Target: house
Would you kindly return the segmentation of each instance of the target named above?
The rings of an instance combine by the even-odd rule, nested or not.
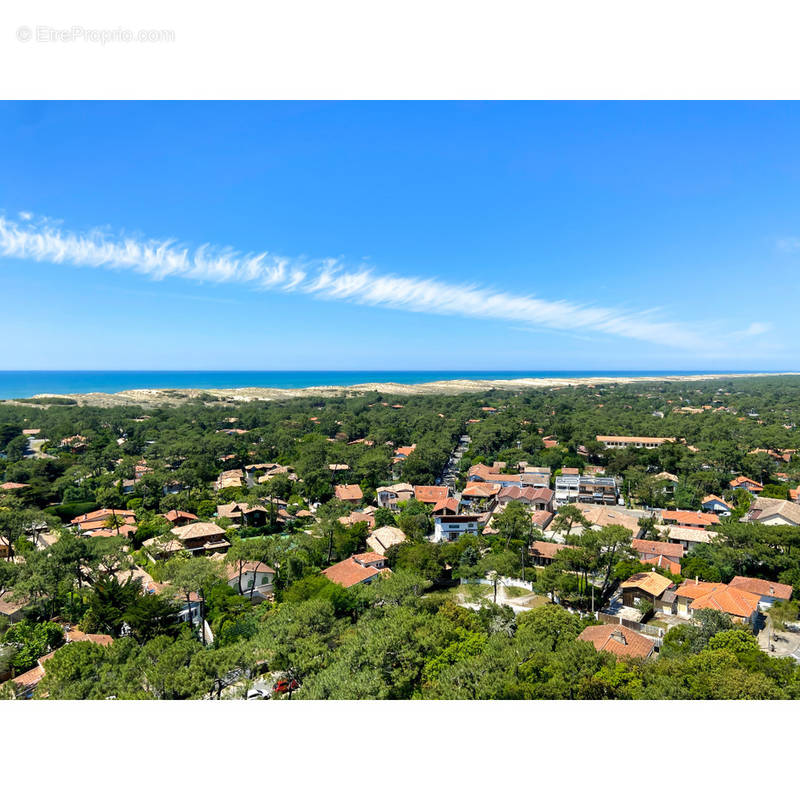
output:
[[[608,448],[618,448],[633,447],[649,449],[653,449],[660,446],[665,443],[675,441],[675,437],[657,437],[635,436],[604,436],[598,435],[595,440],[603,444]]]
[[[666,590],[673,586],[672,580],[654,571],[636,573],[621,584],[623,606],[638,608],[644,601],[652,604],[654,608],[658,600]]]
[[[467,477],[467,481],[473,483],[478,483],[482,482],[499,484],[501,487],[512,486],[522,487],[522,475],[517,473],[509,474],[500,472],[506,466],[500,462],[496,462],[491,466],[480,464],[476,464],[469,468]]]
[[[566,504],[572,504],[578,501],[580,489],[580,477],[576,469],[573,474],[562,471],[562,474],[555,477],[554,506],[557,508]]]
[[[533,511],[531,515],[531,522],[533,526],[540,530],[544,531],[548,526],[554,517],[554,514],[550,511],[545,510],[543,511]]]
[[[454,541],[464,534],[470,534],[477,535],[479,531],[479,523],[480,519],[478,515],[471,515],[457,514],[455,515],[445,515],[437,516],[434,521],[434,532],[432,541],[437,542],[443,542]]]
[[[736,576],[729,582],[728,586],[759,596],[758,609],[767,612],[776,601],[790,601],[793,589],[791,585],[755,578]]]
[[[467,483],[461,495],[461,505],[473,509],[484,509],[493,504],[501,488],[499,484],[479,483]]]
[[[440,516],[444,514],[455,514],[458,512],[459,502],[455,497],[448,497],[435,505],[432,511],[432,516]]]
[[[92,512],[78,516],[70,521],[70,526],[76,526],[81,533],[90,533],[106,526],[109,521],[115,517],[119,520],[120,525],[135,525],[135,512],[127,509],[113,509],[103,508]]]
[[[363,500],[363,493],[360,486],[357,484],[345,484],[335,486],[335,495],[337,499],[347,502],[359,502]]]
[[[591,528],[597,529],[611,525],[620,525],[630,530],[632,538],[637,537],[641,531],[641,518],[623,509],[577,503],[575,506],[582,514]],[[577,531],[573,528],[572,533],[579,532],[580,526]]]
[[[530,556],[535,566],[545,567],[553,563],[554,558],[561,550],[570,548],[570,545],[549,541],[536,541],[531,544],[529,551]]]
[[[579,477],[578,492],[578,502],[599,504],[606,505],[616,505],[619,497],[619,492],[616,479],[611,477],[583,475]]]
[[[196,522],[191,524],[172,528],[171,533],[175,538],[162,547],[155,538],[149,539],[142,544],[151,559],[166,558],[177,552],[184,550],[189,552],[193,555],[203,555],[218,552],[226,552],[231,545],[224,536],[224,529],[214,523],[208,522]]]
[[[701,503],[701,507],[703,511],[724,516],[729,515],[733,510],[733,506],[718,496],[712,494],[704,497]]]
[[[706,544],[711,542],[716,534],[713,532],[701,529],[689,528],[678,526],[667,526],[667,538],[669,542],[678,544],[682,547],[684,554],[690,552],[698,544],[702,543]]]
[[[800,505],[791,501],[760,497],[755,497],[745,517],[745,521],[756,522],[766,525],[785,525],[796,526],[800,525]]]
[[[706,529],[719,523],[718,515],[711,513],[680,510],[670,511],[662,509],[661,514],[662,521],[668,525],[674,525],[682,527],[700,529]]]
[[[368,584],[379,578],[382,574],[392,572],[386,566],[385,556],[374,552],[354,555],[323,570],[321,574],[330,580],[346,588],[360,584]]]
[[[447,499],[449,494],[449,490],[447,486],[414,486],[415,499],[419,502],[435,506]]]
[[[238,524],[250,527],[260,527],[267,524],[269,513],[265,507],[258,505],[250,505],[245,502],[234,502],[232,503],[217,505],[217,517],[229,519]],[[278,506],[286,504],[284,503],[279,503]]]
[[[669,472],[663,471],[654,476],[655,480],[664,482],[669,485],[665,488],[672,491],[679,484],[679,477]]]
[[[177,614],[179,622],[188,623],[198,628],[203,620],[202,611],[203,602],[201,596],[195,592],[189,592],[188,602],[185,595],[176,592],[167,584],[153,581],[148,574],[144,573],[143,589],[145,593],[158,595],[163,594],[176,601],[178,608]],[[207,635],[211,629],[207,628]]]
[[[608,652],[619,658],[633,659],[638,658],[645,660],[653,654],[655,645],[652,640],[630,629],[618,624],[607,624],[605,625],[592,625],[584,629],[578,636],[578,640],[591,643],[598,652]]]
[[[366,540],[366,544],[371,550],[380,555],[384,555],[386,551],[391,547],[403,543],[406,539],[406,535],[399,528],[392,526],[383,526],[374,530]]]
[[[45,677],[46,667],[46,662],[54,656],[56,651],[52,651],[38,658],[36,666],[24,673],[10,679],[14,693],[14,699],[31,699],[41,680]],[[62,647],[67,646],[71,643],[87,641],[103,646],[109,646],[113,641],[113,637],[102,634],[86,634],[79,630],[67,628],[64,633],[65,643]]]
[[[200,520],[197,516],[189,512],[188,512],[173,509],[160,516],[162,516],[168,521],[172,523],[174,527],[179,527],[183,525],[189,524]]]
[[[275,569],[261,562],[253,561],[247,561],[241,564],[241,581],[239,563],[226,565],[226,577],[228,585],[241,594],[248,594],[252,592],[254,600],[263,600],[274,593],[274,587]]]
[[[673,574],[680,575],[681,571],[680,560],[685,553],[681,544],[641,539],[633,539],[631,544],[643,564],[652,565],[667,570]]]
[[[386,508],[394,512],[399,509],[399,503],[404,502],[414,497],[415,493],[414,487],[410,484],[406,483],[397,483],[389,486],[381,486],[376,489],[376,499],[379,507]]]
[[[531,486],[535,488],[550,488],[551,467],[533,467],[525,465],[521,474],[521,482],[523,487]]]
[[[742,489],[755,496],[756,495],[763,491],[763,485],[745,476],[740,476],[730,481],[729,485],[730,489]]]
[[[411,446],[397,447],[394,451],[394,461],[400,461],[404,460],[413,453],[416,448],[416,444],[409,445]]]
[[[674,590],[677,597],[676,610],[677,617],[691,618],[699,608],[712,608],[728,614],[734,622],[754,627],[757,619],[760,595],[742,589],[734,585],[727,585],[720,583],[705,582],[696,579],[686,581]]]
[[[348,515],[337,518],[341,524],[348,526],[363,522],[367,524],[368,529],[372,529],[375,523],[374,516],[374,512],[370,513],[366,511],[351,511]]]
[[[482,463],[478,463],[471,466],[468,471],[467,478],[467,482],[495,482],[499,475],[499,470],[491,466]]]
[[[758,607],[761,599],[759,595],[730,586],[720,585],[695,598],[690,604],[689,609],[691,615],[701,608],[712,608],[728,614],[733,622],[755,628],[758,616]]]
[[[227,488],[242,488],[245,475],[242,469],[232,469],[223,471],[218,477],[215,483],[215,490],[220,491]]]
[[[528,486],[522,488],[515,486],[510,486],[501,488],[497,496],[498,503],[503,504],[513,501],[517,501],[529,506],[537,510],[544,510],[551,511],[553,507],[554,492],[548,488]]]

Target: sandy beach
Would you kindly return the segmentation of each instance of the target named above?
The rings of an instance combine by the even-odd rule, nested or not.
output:
[[[116,393],[48,394],[34,395],[34,398],[65,398],[75,400],[78,404],[105,407],[128,405],[152,406],[181,404],[201,397],[209,402],[228,403],[256,401],[271,401],[304,397],[356,396],[371,392],[396,395],[419,395],[477,393],[492,390],[516,391],[530,389],[550,389],[567,387],[664,382],[684,383],[708,380],[721,380],[739,378],[798,376],[800,372],[768,373],[752,373],[657,376],[609,376],[566,378],[522,378],[510,380],[451,380],[414,384],[390,383],[368,383],[345,386],[330,385],[290,389],[249,387],[230,389],[132,389]],[[7,400],[1,402],[14,403],[18,401]]]

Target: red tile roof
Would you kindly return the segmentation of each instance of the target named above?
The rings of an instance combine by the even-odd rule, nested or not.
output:
[[[633,539],[631,543],[633,547],[639,554],[649,556],[657,556],[662,555],[670,559],[679,560],[683,557],[683,547],[681,544],[641,539]]]
[[[415,498],[419,502],[431,504],[438,504],[442,502],[448,497],[449,493],[447,486],[414,486]]]
[[[742,576],[736,576],[730,581],[729,586],[743,591],[766,597],[773,597],[777,600],[790,600],[793,589],[791,585],[766,580],[757,578],[750,578]]]
[[[742,487],[744,485],[752,486],[754,490],[758,492],[763,490],[763,485],[755,481],[744,476],[740,476],[730,481],[729,485],[733,489]]]
[[[337,499],[345,501],[358,501],[363,499],[363,492],[358,484],[352,484],[348,485],[337,485],[335,488],[335,494]]]
[[[722,586],[696,598],[691,605],[692,611],[704,608],[716,609],[730,615],[748,619],[756,611],[760,599],[759,595],[729,586]]]
[[[598,652],[609,652],[619,658],[648,658],[654,650],[654,642],[642,635],[621,625],[604,625],[590,626],[584,629],[578,637],[580,641],[590,642]]]
[[[330,580],[346,588],[359,584],[379,574],[380,570],[370,566],[364,566],[352,557],[335,564],[322,571],[322,574]]]
[[[693,525],[705,527],[717,524],[719,523],[719,517],[715,514],[706,512],[684,511],[682,510],[670,511],[665,510],[661,512],[662,520],[668,524],[675,524],[688,527]]]

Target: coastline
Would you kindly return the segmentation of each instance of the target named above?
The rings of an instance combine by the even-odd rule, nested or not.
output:
[[[27,399],[52,398],[74,400],[78,405],[108,407],[128,405],[152,406],[165,405],[178,405],[200,398],[214,397],[212,402],[227,403],[258,401],[270,401],[308,397],[356,396],[371,392],[400,395],[461,394],[500,390],[550,389],[580,386],[668,382],[674,383],[732,379],[800,376],[800,372],[765,372],[761,373],[715,373],[691,375],[609,376],[562,378],[529,378],[485,380],[477,379],[457,379],[408,384],[390,382],[315,386],[291,389],[247,387],[231,389],[131,389],[113,393],[100,392],[77,394],[37,394]],[[26,405],[16,400],[2,400],[0,402],[15,405]]]

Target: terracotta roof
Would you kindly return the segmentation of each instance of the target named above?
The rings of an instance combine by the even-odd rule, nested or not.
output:
[[[198,520],[197,516],[189,512],[172,509],[161,516],[171,522],[175,522],[179,520]]]
[[[393,453],[397,456],[404,456],[406,457],[413,453],[416,448],[416,444],[413,444],[409,446],[397,447]]]
[[[135,520],[135,512],[127,509],[113,509],[103,508],[71,519],[71,524],[81,525],[83,523],[103,522],[113,515],[121,517],[129,517]]]
[[[672,574],[679,575],[681,574],[681,566],[679,562],[677,562],[662,554],[650,556],[642,555],[639,560],[642,564],[655,566],[668,571]]]
[[[703,608],[712,608],[729,614],[747,619],[756,611],[760,599],[759,595],[728,586],[721,586],[693,600],[691,607],[693,611]]]
[[[729,482],[730,488],[737,488],[744,484],[748,484],[753,486],[756,491],[760,491],[763,490],[763,485],[755,481],[744,476],[740,476]]]
[[[437,512],[453,513],[457,513],[458,509],[458,501],[452,497],[448,497],[437,503],[432,512],[437,515]]]
[[[26,689],[24,690],[35,688],[45,675],[44,669],[39,664],[30,670],[12,679],[15,684],[21,689]]]
[[[549,541],[534,541],[529,548],[530,555],[534,557],[553,558],[563,549],[570,549],[570,545]]]
[[[9,491],[27,488],[30,484],[22,483],[10,482],[6,482],[0,485],[0,490]]]
[[[477,482],[479,483],[471,482],[466,484],[461,496],[482,497],[492,497],[498,494],[500,490],[499,484]]]
[[[531,503],[538,501],[545,503],[550,503],[554,497],[554,492],[548,488],[540,487],[536,488],[532,487],[527,487],[521,488],[517,486],[502,487],[498,495],[499,501],[522,500],[526,500]]]
[[[710,494],[703,498],[701,505],[710,504],[708,503],[717,502],[723,504],[728,510],[732,509],[732,505],[720,497],[712,494]]]
[[[351,484],[347,485],[339,485],[335,487],[335,495],[339,500],[348,501],[357,501],[363,499],[363,492],[358,484]]]
[[[67,643],[87,641],[104,646],[107,646],[113,643],[114,639],[110,635],[100,634],[87,634],[77,629],[73,629],[66,632],[65,637]]]
[[[382,564],[385,560],[385,555],[375,552],[363,552],[365,553],[355,554],[351,557],[364,566],[372,566],[376,564]]]
[[[668,442],[675,441],[674,437],[658,437],[636,436],[605,436],[597,435],[596,440],[603,443],[640,443],[661,444]]]
[[[721,583],[706,582],[694,579],[685,581],[675,588],[675,593],[677,597],[685,597],[691,599],[695,599],[704,595],[718,588],[724,587],[726,585]]]
[[[346,588],[353,586],[379,574],[381,571],[371,566],[364,566],[351,557],[335,564],[322,571],[322,574],[330,580]]]
[[[353,525],[362,522],[366,522],[369,529],[371,529],[374,525],[374,515],[362,512],[354,511],[348,515],[337,518],[344,525]]]
[[[482,463],[478,463],[470,467],[468,471],[468,478],[475,476],[477,476],[487,481],[499,479],[499,469]]]
[[[621,584],[621,589],[630,588],[637,588],[655,597],[659,597],[664,591],[672,585],[672,581],[668,578],[656,572],[650,571],[646,572],[637,573]]]
[[[741,576],[736,576],[730,581],[729,586],[747,592],[767,597],[773,597],[777,600],[790,600],[794,588],[790,585],[757,578],[752,578]]]
[[[641,539],[633,539],[631,544],[638,553],[643,555],[654,556],[662,555],[668,558],[680,560],[683,555],[683,548],[681,544]]]
[[[675,523],[683,526],[698,525],[705,527],[719,523],[719,517],[714,513],[679,510],[672,511],[664,510],[661,513],[662,520],[667,524]]]
[[[608,624],[587,627],[578,636],[578,640],[592,643],[598,652],[609,652],[619,658],[648,658],[654,650],[654,642],[642,635],[621,625]]]
[[[532,512],[531,517],[532,523],[542,529],[546,528],[555,515],[551,512],[546,510],[537,510]]]
[[[436,504],[446,499],[449,494],[449,490],[447,486],[414,486],[415,500],[423,503]]]

